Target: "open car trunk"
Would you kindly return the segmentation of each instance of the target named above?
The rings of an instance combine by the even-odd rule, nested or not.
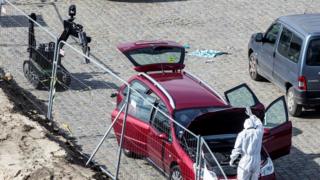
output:
[[[232,108],[228,109],[222,110],[219,111],[206,113],[199,116],[194,119],[187,127],[189,130],[198,135],[205,136],[213,135],[228,134],[238,134],[243,128],[243,124],[246,118],[248,118],[248,117],[245,112],[245,108]]]
[[[189,124],[188,129],[194,133],[203,137],[227,176],[236,176],[237,172],[237,167],[233,167],[229,166],[230,156],[232,150],[234,146],[236,138],[238,134],[243,128],[244,121],[248,117],[245,112],[245,108],[232,108],[214,112],[206,113],[197,117]],[[220,172],[219,168],[214,160],[206,148],[202,149],[204,155],[203,158],[208,169],[214,172]],[[267,158],[266,153],[262,149],[261,157],[264,162]],[[236,164],[238,163],[241,157],[236,160]]]

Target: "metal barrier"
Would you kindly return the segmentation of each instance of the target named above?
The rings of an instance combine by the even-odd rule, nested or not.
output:
[[[0,48],[4,54],[1,66],[3,66],[13,73],[17,81],[23,88],[27,89],[38,98],[47,101],[47,107],[39,107],[48,119],[56,121],[67,132],[76,139],[78,145],[82,145],[80,151],[88,157],[87,166],[92,161],[100,164],[103,171],[113,179],[143,179],[145,175],[136,173],[141,169],[144,160],[127,158],[131,155],[137,157],[145,155],[147,148],[129,138],[133,132],[140,141],[148,136],[142,129],[131,125],[132,117],[146,118],[153,111],[154,116],[146,120],[145,124],[149,123],[155,129],[167,135],[169,140],[176,139],[194,164],[194,175],[187,174],[188,179],[203,179],[203,173],[210,166],[213,173],[220,178],[226,178],[222,168],[206,142],[203,138],[193,133],[170,116],[164,106],[154,104],[154,99],[142,93],[103,64],[105,60],[95,58],[91,55],[83,54],[78,46],[63,41],[59,42],[57,37],[49,30],[43,26],[45,22],[39,23],[35,21],[10,1],[5,0],[7,13],[2,15],[7,21],[1,19],[1,23],[10,22],[15,23],[18,28],[9,24],[0,30],[7,34],[1,36]],[[35,29],[37,42],[54,42],[54,59],[45,58],[50,64],[50,73],[44,72],[50,78],[51,82],[42,82],[44,87],[49,87],[51,89],[35,90],[26,79],[23,74],[21,57],[28,58],[27,45],[27,26],[17,19],[16,15],[33,22],[37,25]],[[122,85],[126,85],[126,99],[116,108],[115,100],[110,97]],[[149,148],[154,150],[163,148],[164,141],[148,138]],[[66,84],[58,79],[60,69],[64,69],[70,78],[71,84]],[[147,159],[158,167],[163,157],[155,156]],[[159,179],[159,173],[154,170],[150,176]],[[137,110],[138,102],[144,104],[144,109]],[[89,59],[91,63],[87,64],[83,63],[84,59]],[[64,51],[62,63],[58,63]],[[121,156],[124,150],[127,156]],[[9,46],[1,46],[5,42]],[[45,56],[42,52],[38,52],[41,56]],[[190,171],[190,169],[182,169],[182,171]],[[10,28],[10,32],[4,28]],[[179,156],[177,153],[171,156]],[[141,153],[136,154],[131,151]]]

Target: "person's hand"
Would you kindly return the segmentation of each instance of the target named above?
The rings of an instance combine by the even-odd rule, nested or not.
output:
[[[234,165],[234,160],[230,160],[229,165],[232,167],[236,167],[235,163]]]

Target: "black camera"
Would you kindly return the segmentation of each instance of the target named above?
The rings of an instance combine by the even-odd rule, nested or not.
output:
[[[69,15],[72,19],[76,14],[76,6],[74,5],[70,5],[69,8]]]

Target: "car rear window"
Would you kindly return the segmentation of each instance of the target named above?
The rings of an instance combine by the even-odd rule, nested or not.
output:
[[[182,54],[183,52],[182,48],[176,47],[158,47],[154,48],[145,48],[136,50],[128,53],[128,56],[134,61],[135,65],[141,66],[142,65],[156,64],[167,63],[180,63]]]
[[[308,49],[307,54],[306,64],[312,66],[320,66],[320,39],[315,39],[310,41]]]

